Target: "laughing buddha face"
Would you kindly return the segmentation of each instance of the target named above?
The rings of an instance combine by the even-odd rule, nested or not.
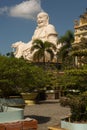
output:
[[[39,28],[40,26],[40,28],[47,25],[49,20],[48,14],[44,12],[42,12],[38,14],[37,17],[37,22]]]

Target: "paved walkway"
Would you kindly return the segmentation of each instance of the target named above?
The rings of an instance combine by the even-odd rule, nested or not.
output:
[[[59,103],[58,104],[57,100],[53,102],[50,101],[42,102],[39,104],[27,106],[25,107],[24,112],[25,117],[28,117],[33,118],[37,120],[38,120],[38,130],[48,130],[48,127],[51,126],[57,125],[60,124],[60,119],[68,115],[69,113],[70,115],[70,109],[67,107],[61,107]]]

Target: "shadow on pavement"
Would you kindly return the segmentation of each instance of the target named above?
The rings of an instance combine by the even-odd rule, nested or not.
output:
[[[51,118],[50,117],[40,116],[34,115],[31,115],[23,117],[26,118],[32,118],[37,120],[38,121],[38,125],[39,124],[45,123],[51,120]]]

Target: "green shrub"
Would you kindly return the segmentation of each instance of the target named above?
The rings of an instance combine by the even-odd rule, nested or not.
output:
[[[61,97],[60,100],[60,105],[63,106],[69,106],[70,98],[66,97]]]
[[[78,95],[80,96],[73,96],[70,100],[70,105],[69,103],[71,110],[71,120],[74,121],[87,121],[87,93],[83,93],[83,94]]]

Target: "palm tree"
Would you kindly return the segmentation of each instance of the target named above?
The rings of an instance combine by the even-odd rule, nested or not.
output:
[[[62,46],[59,50],[57,54],[57,57],[60,57],[62,62],[63,63],[67,61],[69,57],[68,55],[70,50],[71,50],[72,44],[74,41],[74,33],[70,30],[68,30],[65,34],[65,35],[60,37],[58,43],[61,43],[62,45]]]
[[[56,46],[52,43],[47,41],[43,42],[42,40],[37,39],[32,43],[33,45],[31,48],[31,52],[34,52],[33,57],[34,62],[35,61],[39,61],[38,62],[42,60],[44,64],[46,62],[46,58],[47,54],[50,54],[50,61],[52,61],[54,57],[54,51],[56,50]]]
[[[61,47],[60,52],[62,56],[63,59],[65,59],[66,55],[67,57],[68,52],[71,47],[71,45],[74,41],[74,35],[72,31],[68,30],[65,34],[65,35],[60,37],[59,42],[60,44],[61,42],[63,46]]]

